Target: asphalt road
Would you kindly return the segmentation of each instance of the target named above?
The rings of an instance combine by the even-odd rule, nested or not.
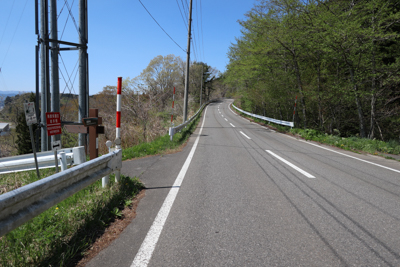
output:
[[[125,162],[122,172],[132,176],[138,174],[148,188],[138,207],[137,216],[131,224],[113,244],[99,254],[87,266],[323,266],[400,266],[400,163],[395,161],[369,155],[362,155],[298,139],[278,133],[250,122],[233,113],[229,106],[231,99],[209,105],[198,128],[183,151],[172,155]]]

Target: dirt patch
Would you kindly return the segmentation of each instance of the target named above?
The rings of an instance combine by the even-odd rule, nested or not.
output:
[[[75,266],[82,267],[84,266],[92,259],[101,251],[105,248],[109,246],[114,240],[118,238],[123,231],[131,222],[135,218],[136,214],[136,209],[138,205],[140,200],[145,196],[145,189],[142,189],[139,194],[135,196],[131,205],[123,209],[121,218],[114,221],[110,225],[106,230],[105,228],[104,234],[95,241],[92,245],[85,253],[84,258],[79,261]]]

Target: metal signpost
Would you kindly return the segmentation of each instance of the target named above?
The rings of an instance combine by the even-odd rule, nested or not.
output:
[[[56,172],[57,174],[59,171],[58,165],[57,150],[61,149],[61,140],[56,140],[58,141],[53,141],[51,146],[54,153],[55,160]]]
[[[61,128],[61,121],[60,112],[46,112],[47,137],[48,136],[57,135],[62,133]],[[57,174],[59,170],[58,167],[57,149],[61,149],[61,144],[60,140],[56,141],[52,141],[52,149],[54,152],[56,170]]]
[[[36,152],[35,144],[33,135],[32,124],[38,123],[37,122],[36,114],[35,110],[35,106],[34,102],[27,102],[29,103],[24,103],[24,111],[27,124],[29,127],[30,135],[35,162],[37,175],[38,179],[40,179],[40,175],[39,172],[37,159]]]

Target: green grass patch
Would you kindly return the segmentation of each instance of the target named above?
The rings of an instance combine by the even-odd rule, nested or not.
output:
[[[111,174],[109,187],[103,189],[100,180],[63,201],[21,226],[0,238],[0,266],[63,266],[70,265],[82,258],[85,252],[90,246],[104,231],[110,222],[121,216],[120,210],[126,205],[130,205],[130,201],[140,190],[143,186],[138,179],[126,177],[121,174],[121,183],[115,183]]]
[[[398,155],[400,154],[400,144],[397,140],[392,140],[388,142],[380,141],[381,140],[363,138],[355,137],[341,137],[337,135],[329,135],[315,130],[309,129],[304,130],[295,128],[290,131],[291,132],[301,136],[307,140],[311,140],[331,145],[342,148],[347,150],[356,151],[363,151],[372,154],[377,155],[380,153]]]
[[[192,122],[179,132],[175,134],[172,141],[170,141],[170,136],[167,134],[163,136],[157,137],[154,141],[140,144],[135,146],[123,149],[122,154],[122,160],[125,160],[134,158],[138,158],[150,155],[154,155],[159,154],[165,151],[177,148],[184,143],[185,143],[190,136],[195,130],[200,119],[200,116],[197,116]]]

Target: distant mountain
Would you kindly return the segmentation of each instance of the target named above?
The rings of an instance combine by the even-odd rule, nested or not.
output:
[[[19,91],[0,91],[0,96],[11,96],[9,97],[14,96],[20,94],[28,93],[29,92]]]
[[[16,95],[21,94],[28,93],[30,92],[18,91],[0,91],[0,107],[3,107],[4,105],[4,101],[6,97],[14,97]]]

